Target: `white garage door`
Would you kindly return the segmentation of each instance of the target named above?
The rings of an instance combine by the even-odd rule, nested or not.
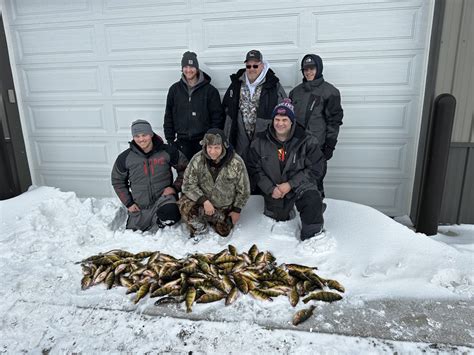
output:
[[[118,153],[127,147],[130,122],[137,118],[150,119],[157,132],[161,132],[166,95],[169,86],[180,77],[180,57],[185,50],[196,50],[202,68],[211,75],[214,84],[223,94],[229,83],[229,75],[241,67],[246,51],[255,48],[260,49],[279,77],[287,92],[300,82],[299,62],[305,53],[319,53],[324,60],[326,80],[335,84],[341,91],[345,116],[335,156],[330,162],[326,186],[329,197],[364,203],[391,215],[407,214],[409,207],[426,69],[429,33],[433,8],[432,1],[367,1],[362,4],[356,0],[237,1],[199,0],[5,0],[3,14],[18,87],[18,95],[33,179],[36,184],[53,186],[75,191],[81,196],[113,196],[109,178],[112,165]]]

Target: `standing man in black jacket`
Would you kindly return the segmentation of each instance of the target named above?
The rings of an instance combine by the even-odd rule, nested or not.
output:
[[[341,106],[341,99],[339,90],[323,78],[323,63],[320,56],[313,54],[306,54],[301,61],[301,70],[303,74],[303,82],[294,88],[289,95],[293,102],[297,121],[307,130],[316,136],[319,142],[322,151],[325,157],[324,168],[324,172],[318,184],[318,186],[324,198],[324,191],[323,180],[326,173],[327,165],[327,161],[331,159],[336,145],[339,132],[339,126],[342,125],[343,114],[343,110]]]
[[[286,93],[280,83],[278,78],[270,67],[269,63],[263,60],[262,52],[256,50],[252,50],[247,53],[245,61],[245,68],[239,70],[230,76],[231,83],[225,94],[223,101],[224,112],[226,116],[225,129],[226,134],[229,138],[230,143],[234,146],[236,152],[247,162],[247,152],[256,133],[265,130],[271,121],[271,116],[273,108],[286,97]]]
[[[205,133],[211,128],[222,128],[224,123],[224,118],[221,103],[220,96],[216,88],[210,84],[212,78],[200,69],[196,53],[187,51],[183,55],[181,62],[182,70],[182,78],[171,86],[168,93],[163,126],[166,140],[170,144],[176,145],[178,149],[182,151],[189,161],[194,154],[200,151],[202,147],[199,143],[202,139]]]
[[[317,186],[317,182],[322,175],[324,158],[316,138],[295,122],[295,114],[290,100],[286,99],[273,110],[273,121],[266,131],[257,133],[255,140],[252,142],[249,157],[248,167],[251,178],[256,181],[264,196],[264,214],[278,221],[285,221],[295,217],[294,206],[299,210],[302,224],[300,239],[304,240],[315,236],[321,233],[323,229],[323,219],[322,198]]]

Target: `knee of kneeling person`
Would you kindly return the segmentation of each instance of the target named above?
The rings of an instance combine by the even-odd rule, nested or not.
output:
[[[181,219],[181,215],[178,207],[176,203],[170,203],[164,205],[158,209],[157,214],[158,219],[162,224],[170,226],[176,223]]]

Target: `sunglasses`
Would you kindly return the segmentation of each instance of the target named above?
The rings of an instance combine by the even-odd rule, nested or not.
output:
[[[256,64],[252,65],[246,65],[246,68],[249,69],[251,68],[256,69],[258,68],[260,64]]]

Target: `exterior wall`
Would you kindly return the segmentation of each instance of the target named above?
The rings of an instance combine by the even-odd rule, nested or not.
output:
[[[431,0],[375,1],[369,4],[354,0],[302,1],[256,1],[178,0],[163,2],[148,0],[22,0],[4,0],[4,14],[17,84],[25,137],[28,143],[29,158],[34,184],[50,185],[77,192],[81,196],[113,196],[108,176],[115,157],[127,146],[130,122],[139,117],[151,120],[157,133],[161,133],[165,101],[168,87],[179,78],[181,54],[187,50],[196,50],[202,69],[211,74],[213,84],[223,93],[229,83],[229,75],[241,67],[246,51],[255,48],[260,49],[288,91],[302,80],[298,65],[304,53],[320,53],[325,65],[324,77],[341,90],[345,115],[339,142],[326,179],[327,196],[370,205],[390,215],[408,214],[413,183],[427,61],[433,5]]]
[[[474,2],[469,0],[461,0],[459,1],[446,1],[439,63],[437,75],[436,95],[443,93],[451,93],[456,99],[456,111],[454,121],[451,146],[449,154],[448,169],[441,210],[440,223],[474,223],[474,80],[474,29]]]

